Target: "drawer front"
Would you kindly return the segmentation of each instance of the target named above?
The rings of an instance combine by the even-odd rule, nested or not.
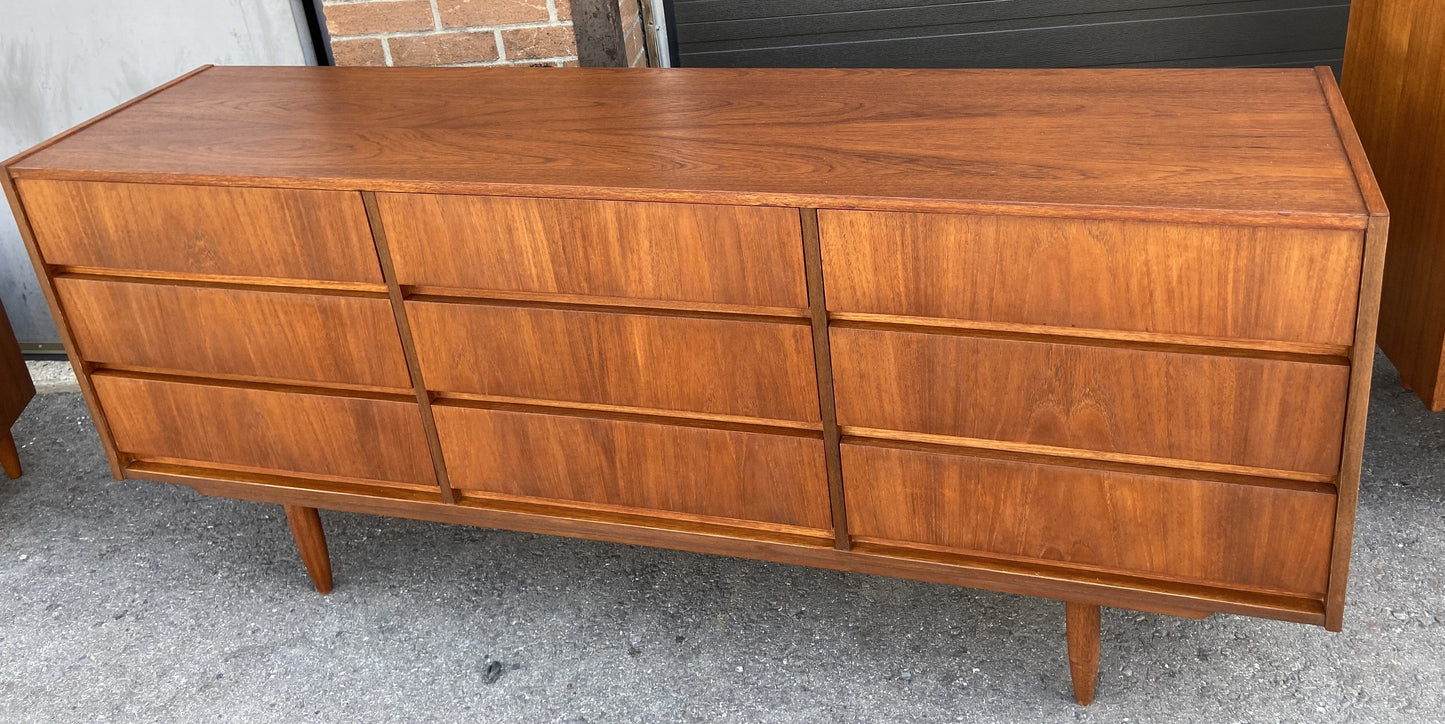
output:
[[[377,195],[399,281],[403,284],[505,291],[797,308],[808,307],[802,257],[800,217],[795,209],[656,203],[400,194]]]
[[[819,222],[829,309],[839,311],[1199,336],[1345,345],[1352,343],[1364,239],[1361,232],[1009,217],[838,211],[822,210]]]
[[[1327,588],[1336,496],[1328,493],[1082,469],[845,443],[841,450],[850,535],[903,545],[920,544],[977,553],[1213,584],[1320,596]]]
[[[844,328],[834,328],[831,333],[839,425],[936,434],[1331,475],[1338,471],[1349,370],[1348,366],[1027,341]]]
[[[820,420],[809,326],[795,324],[529,308],[494,305],[410,302],[406,303],[423,375],[429,389],[499,396],[602,404],[808,422]]]
[[[673,426],[660,424],[436,405],[433,411],[453,488],[559,501],[613,506],[823,529],[832,528],[822,442],[813,438]]]
[[[16,183],[44,259],[48,264],[190,274],[280,278],[317,281],[384,283],[364,208],[358,192],[85,182],[21,179]]]
[[[417,407],[414,403],[151,380],[99,372],[93,378],[95,390],[120,450],[144,458],[166,458],[269,472],[435,486],[435,478]]]
[[[56,290],[83,358],[96,363],[299,382],[317,382],[413,389],[390,303],[385,299],[120,282],[83,278],[60,277],[55,280]]]

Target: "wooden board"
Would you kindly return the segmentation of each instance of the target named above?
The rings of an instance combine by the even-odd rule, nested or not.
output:
[[[20,180],[16,185],[29,216],[39,248],[47,264],[195,274],[379,283],[383,282],[359,194],[328,191],[257,188],[221,188],[172,185],[99,183],[80,181]]]
[[[830,311],[840,311],[1198,336],[1349,345],[1353,336],[1363,243],[1361,232],[1011,217],[835,211],[818,212]]]
[[[832,529],[821,439],[808,437],[672,426],[640,422],[469,408],[440,404],[433,407],[452,485],[457,489],[569,502],[671,512],[820,529]]]
[[[1336,497],[1330,493],[1173,478],[851,444],[843,444],[842,457],[852,535],[907,545],[937,546],[961,551],[1229,586],[1239,586],[1321,597],[1327,584]]]
[[[253,471],[353,478],[384,483],[436,485],[431,460],[415,403],[380,399],[367,399],[257,388],[196,384],[102,372],[92,375],[95,390],[111,424],[118,448],[141,459],[155,458],[235,466]]]
[[[35,394],[34,386],[22,357],[19,345],[13,333],[3,306],[0,306],[0,438],[4,436]]]
[[[815,423],[820,420],[810,334],[807,325],[640,314],[615,314],[573,310],[409,301],[406,305],[424,378],[431,390],[506,397],[601,404]]]
[[[1301,69],[1177,70],[971,70],[398,68],[379,73],[367,68],[212,68],[15,162],[15,173],[77,171],[236,183],[309,184],[400,191],[460,189],[508,195],[613,198],[864,208],[916,206],[921,199],[960,205],[1042,205],[1071,216],[1103,213],[1251,219],[1264,223],[1363,224],[1364,206],[1313,72]]]
[[[203,374],[265,378],[275,381],[325,383],[412,389],[390,303],[386,299],[124,282],[82,277],[55,278],[56,291],[67,312],[75,339],[86,362]]]
[[[1389,250],[1386,256],[1378,326],[1378,343],[1400,372],[1402,381],[1434,411],[1445,410],[1445,298],[1440,295],[1445,286],[1445,4],[1434,0],[1353,0],[1342,85],[1344,97],[1391,213]]]
[[[502,506],[464,496],[460,504],[446,504],[408,491],[313,481],[310,486],[277,486],[267,476],[236,474],[210,469],[136,461],[126,468],[126,477],[188,485],[205,494],[376,515],[384,515],[665,548],[965,586],[1047,598],[1089,602],[1122,608],[1201,618],[1209,613],[1224,612],[1318,625],[1325,619],[1319,600],[1056,567],[1046,569],[988,557],[956,555],[922,555],[917,551],[867,547],[839,550],[825,543],[764,542],[757,536],[719,535],[715,528],[639,524],[636,516],[604,515],[563,517],[535,506]]]
[[[499,291],[703,302],[800,309],[807,307],[798,212],[791,209],[700,205],[401,194],[377,195],[400,284]]]
[[[852,426],[974,438],[1329,475],[1338,472],[1349,371],[1348,366],[1003,339],[845,328],[834,328],[831,335],[839,425]]]

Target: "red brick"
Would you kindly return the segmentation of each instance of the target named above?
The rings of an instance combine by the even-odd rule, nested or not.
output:
[[[554,6],[556,10],[558,20],[565,21],[571,20],[572,16],[571,11],[571,0],[554,0]]]
[[[634,21],[640,18],[641,14],[640,6],[637,0],[619,0],[619,18],[621,27],[624,31],[628,29]]]
[[[399,66],[421,66],[492,61],[498,58],[495,36],[491,31],[475,32],[455,32],[405,37],[388,38],[393,64]]]
[[[382,40],[374,38],[360,38],[356,39],[341,39],[332,41],[331,48],[335,64],[339,66],[378,66],[386,64]]]
[[[571,56],[576,54],[575,40],[570,26],[549,26],[548,27],[526,28],[500,31],[508,59],[527,59]]]
[[[329,32],[333,37],[368,34],[431,30],[435,25],[430,3],[426,0],[389,0],[384,1],[324,6],[323,11]]]
[[[629,66],[646,66],[645,44],[642,35],[642,23],[637,23],[626,34],[624,40],[625,57]]]
[[[438,0],[438,11],[444,27],[490,26],[548,21],[549,17],[546,0]]]

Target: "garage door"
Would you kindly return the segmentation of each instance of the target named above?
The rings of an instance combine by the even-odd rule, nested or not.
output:
[[[1113,66],[1208,67],[1333,65],[1339,71],[1349,13],[1349,0],[737,0],[672,0],[669,7],[676,63],[683,66],[764,67],[1046,67]]]

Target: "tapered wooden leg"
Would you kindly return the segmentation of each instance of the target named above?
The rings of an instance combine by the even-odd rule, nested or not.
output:
[[[0,463],[9,479],[19,478],[22,472],[17,448],[11,431],[7,428],[0,431]]]
[[[1068,656],[1076,702],[1087,707],[1094,699],[1099,664],[1101,624],[1100,606],[1066,602],[1066,632],[1068,647]]]
[[[285,505],[285,512],[300,556],[317,591],[322,594],[328,594],[332,589],[332,576],[328,550],[319,514],[316,508],[291,505]]]

